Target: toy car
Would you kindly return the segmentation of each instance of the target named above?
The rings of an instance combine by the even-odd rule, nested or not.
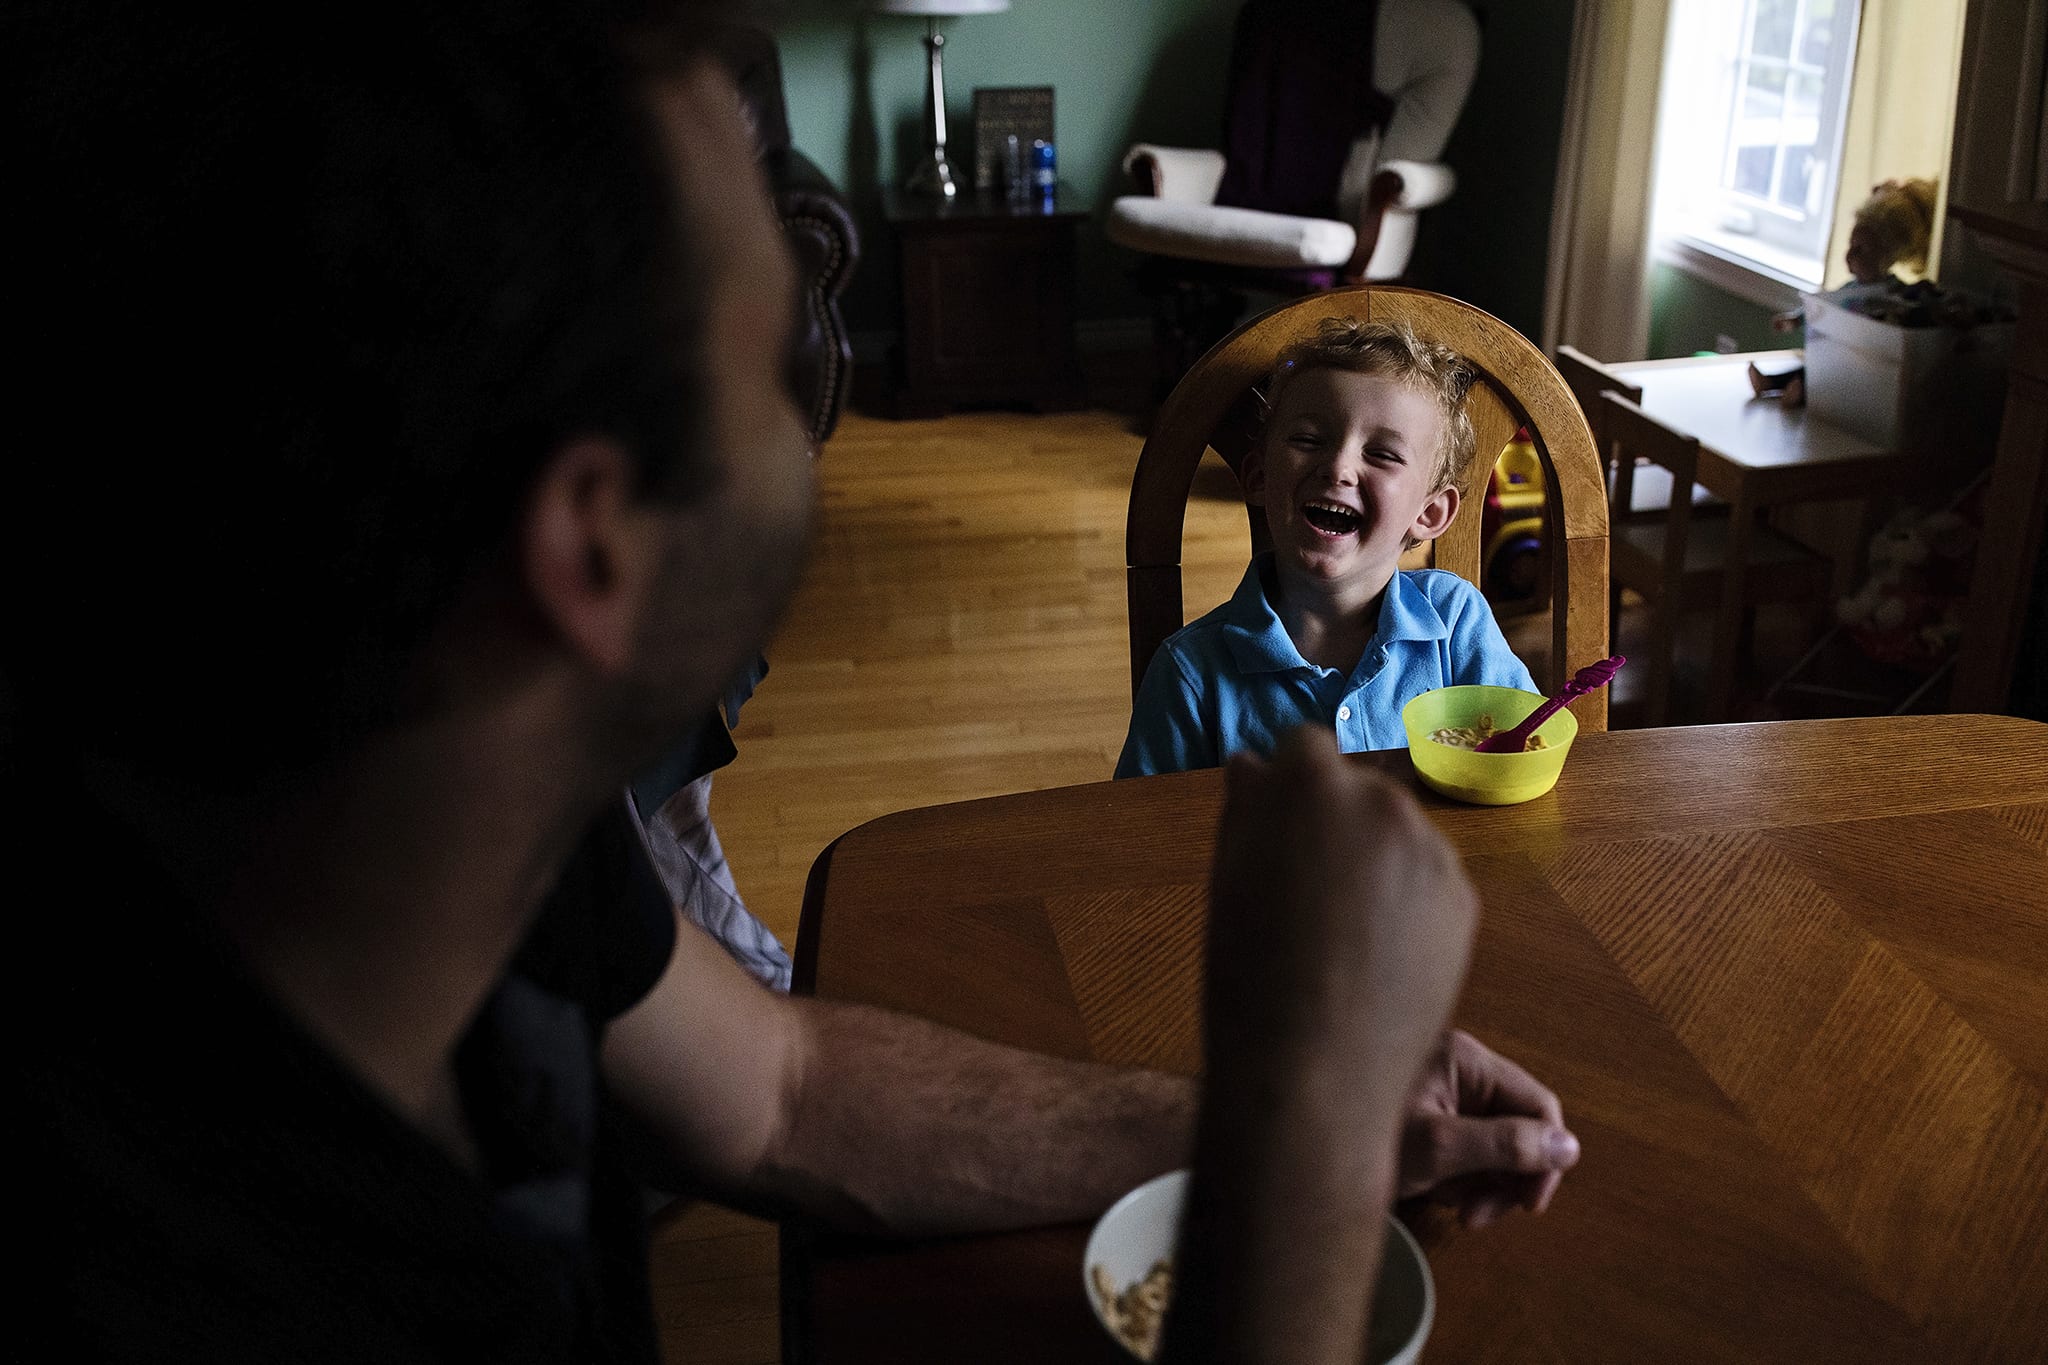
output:
[[[1537,611],[1549,603],[1544,540],[1547,495],[1541,459],[1526,428],[1519,428],[1499,456],[1490,477],[1482,512],[1482,591],[1497,609]]]

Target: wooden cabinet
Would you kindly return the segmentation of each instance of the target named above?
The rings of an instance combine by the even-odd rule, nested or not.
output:
[[[1063,186],[1053,199],[1014,205],[998,199],[964,197],[949,203],[888,193],[883,208],[898,245],[901,281],[901,343],[892,369],[894,411],[904,417],[937,415],[966,404],[1022,405],[1045,411],[1082,407],[1086,394],[1075,341],[1075,234],[1088,212],[1077,196]]]
[[[2048,689],[2048,635],[2043,632],[2043,565],[2048,556],[2048,254],[2048,0],[1972,0],[1968,8],[1948,202],[1949,215],[2019,283],[2020,317],[2011,357],[2006,398],[1951,705],[1957,711],[2038,710]]]

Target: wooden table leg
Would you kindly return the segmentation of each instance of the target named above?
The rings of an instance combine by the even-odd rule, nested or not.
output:
[[[1869,549],[1887,520],[1892,500],[1891,491],[1885,488],[1861,500],[1854,542],[1846,559],[1837,561],[1833,582],[1833,597],[1838,598],[1852,595],[1861,584],[1867,570]]]
[[[1704,717],[1707,723],[1722,723],[1729,720],[1742,635],[1748,546],[1757,513],[1744,489],[1739,491],[1731,506],[1722,594],[1714,630]]]

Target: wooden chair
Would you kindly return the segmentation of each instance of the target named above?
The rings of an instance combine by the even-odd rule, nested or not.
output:
[[[1610,486],[1612,481],[1612,445],[1602,432],[1602,395],[1609,392],[1617,393],[1634,403],[1641,403],[1642,390],[1570,345],[1559,345],[1553,353],[1553,361],[1560,376],[1572,391],[1589,425]]]
[[[1635,404],[1642,403],[1642,389],[1572,346],[1560,345],[1552,356],[1557,369],[1576,397],[1593,433],[1609,494],[1610,518],[1618,520],[1624,515],[1611,497],[1617,470],[1612,440],[1603,433],[1604,395],[1612,392]],[[1632,492],[1625,512],[1626,517],[1663,517],[1670,506],[1673,475],[1663,467],[1639,461],[1633,471]],[[1623,610],[1623,583],[1610,570],[1609,595],[1610,652],[1617,650]],[[1694,509],[1709,503],[1717,509],[1726,506],[1702,488],[1695,486]]]
[[[1614,471],[1611,443],[1602,437],[1600,396],[1611,391],[1638,405],[1642,400],[1642,389],[1573,347],[1561,344],[1552,356],[1558,372],[1572,390],[1592,430],[1611,487]],[[1634,488],[1629,515],[1658,515],[1669,507],[1672,482],[1669,472],[1659,467],[1637,465]],[[1727,505],[1703,487],[1695,486],[1692,501],[1696,511],[1712,507],[1717,513]]]
[[[1600,426],[1617,459],[1611,492],[1611,583],[1641,593],[1654,613],[1647,672],[1645,725],[1660,726],[1668,720],[1676,621],[1684,611],[1719,604],[1726,589],[1730,518],[1697,516],[1690,497],[1673,497],[1662,516],[1627,515],[1638,469],[1650,466],[1665,472],[1676,490],[1695,486],[1699,447],[1697,439],[1663,425],[1630,400],[1610,391],[1599,400]],[[1824,557],[1760,525],[1750,530],[1740,591],[1746,612],[1743,639],[1747,639],[1755,605],[1817,598],[1829,588],[1832,567]],[[1730,697],[1710,694],[1706,703],[1707,720],[1720,720],[1728,715]],[[1728,677],[1733,671],[1710,667],[1710,677]]]
[[[1178,383],[1160,410],[1135,471],[1127,525],[1127,578],[1133,693],[1158,646],[1184,623],[1180,559],[1185,511],[1195,473],[1205,449],[1213,448],[1236,473],[1258,433],[1265,404],[1261,391],[1281,351],[1333,316],[1408,323],[1418,333],[1454,347],[1478,372],[1468,400],[1476,437],[1475,465],[1466,486],[1482,490],[1486,474],[1517,426],[1528,426],[1548,478],[1547,527],[1553,606],[1552,678],[1537,680],[1555,689],[1575,670],[1605,656],[1607,643],[1607,508],[1604,479],[1589,429],[1570,390],[1537,348],[1504,323],[1461,301],[1406,287],[1369,285],[1317,295],[1281,306],[1246,324],[1210,349]],[[1434,565],[1478,583],[1481,550],[1477,492],[1431,551]],[[1583,727],[1605,729],[1607,703],[1604,689],[1572,703]],[[1255,550],[1268,547],[1264,519],[1248,508]]]

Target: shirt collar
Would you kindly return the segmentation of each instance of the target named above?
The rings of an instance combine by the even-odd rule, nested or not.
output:
[[[1267,586],[1272,572],[1272,554],[1256,555],[1225,609],[1221,636],[1238,671],[1246,674],[1315,668],[1304,659],[1273,608]],[[1380,645],[1399,640],[1431,640],[1447,638],[1450,629],[1425,592],[1408,573],[1396,571],[1382,596],[1376,634],[1364,653],[1369,659]]]

